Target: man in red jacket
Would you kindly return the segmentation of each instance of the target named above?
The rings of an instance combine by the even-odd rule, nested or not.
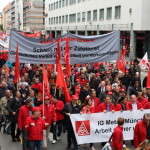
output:
[[[135,95],[131,95],[130,97],[130,101],[128,102],[127,102],[126,106],[126,110],[141,110],[139,109],[143,110],[142,104],[136,100],[136,96]]]
[[[26,122],[27,118],[28,117],[32,115],[32,107],[31,109],[32,105],[32,99],[28,99],[25,101],[25,105],[24,105],[19,109],[18,122],[18,127],[21,131],[22,129],[22,136],[23,144],[22,142],[23,150],[27,150],[28,147],[29,149],[29,145],[27,139],[27,133],[25,129]]]
[[[38,107],[33,107],[32,109],[33,115],[27,118],[27,120],[25,128],[28,133],[29,149],[31,150],[35,150],[35,149],[39,150],[43,150],[43,129],[47,129],[45,128],[50,124],[46,123],[45,123],[44,119],[41,117],[40,116],[40,108]]]
[[[93,103],[92,104],[95,110],[95,114],[96,113],[98,112],[98,108],[100,104],[100,100],[96,97],[96,91],[94,89],[91,93],[90,99],[91,98]]]
[[[143,97],[143,93],[142,92],[138,92],[138,94],[137,101],[141,103],[142,105],[143,108],[148,102],[148,99],[147,99]]]
[[[147,114],[144,114],[143,120],[139,121],[136,125],[134,131],[134,147],[137,148],[141,142],[142,142],[146,139],[150,140],[150,113],[145,113]]]
[[[115,111],[115,107],[113,103],[112,102],[111,104],[112,100],[110,95],[107,95],[104,102],[99,105],[99,112],[110,112],[110,111],[114,112]]]
[[[62,122],[64,118],[64,114],[63,116],[62,111],[64,107],[64,103],[62,101],[58,100],[57,99],[55,96],[52,96],[52,100],[54,105],[54,108],[56,112],[57,120],[56,124],[53,129],[53,139],[54,139],[52,143],[55,144],[56,142],[56,140],[60,140],[60,138],[62,130]],[[57,131],[57,127],[58,129],[58,134]],[[57,132],[57,137],[56,135]]]
[[[123,132],[124,118],[118,118],[118,122],[117,120],[118,124],[118,125],[114,130],[112,137],[112,146],[111,144],[112,150],[122,150],[123,148]]]
[[[44,132],[44,136],[43,149],[46,150],[47,148],[48,134],[49,136],[50,127],[52,124],[53,122],[53,125],[57,125],[56,124],[57,119],[55,110],[53,105],[51,104],[50,103],[50,99],[49,97],[45,97],[44,100],[44,104],[40,105],[39,107],[41,111],[41,115],[42,115],[46,123],[50,124],[49,125],[46,130],[42,131]]]

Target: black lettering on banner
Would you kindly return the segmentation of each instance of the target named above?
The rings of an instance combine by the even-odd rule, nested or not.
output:
[[[78,46],[74,46],[74,51],[76,51],[77,47]]]
[[[124,127],[123,130],[126,131],[131,131],[131,127]]]
[[[110,120],[106,120],[106,125],[110,125],[117,124],[117,121],[116,120],[112,121]]]
[[[112,131],[112,129],[110,128],[105,129],[101,128],[102,129],[97,129],[95,130],[95,134],[106,133],[111,133]]]
[[[102,120],[100,121],[98,121],[98,126],[103,125],[104,125],[104,121]]]

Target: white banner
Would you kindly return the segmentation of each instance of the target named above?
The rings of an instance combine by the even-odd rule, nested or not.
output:
[[[70,118],[72,118],[71,119],[75,134],[78,144],[90,143],[107,142],[109,139],[113,131],[113,130],[117,125],[117,120],[120,116],[121,117],[125,118],[124,131],[124,139],[127,140],[132,140],[133,138],[133,131],[136,124],[138,122],[142,119],[143,119],[143,115],[150,112],[150,110],[146,110],[140,111],[142,110],[137,110],[135,111],[131,111],[117,112],[111,113],[113,112],[101,113],[85,114],[79,115],[81,114],[72,114]]]
[[[94,36],[82,36],[71,34],[70,33],[58,38],[60,42],[61,48],[61,61],[63,65],[64,63],[64,55],[66,44],[66,37],[69,37],[70,41],[70,58],[71,64],[81,64],[99,62],[104,62],[114,60],[118,60],[120,48],[120,31],[114,31],[114,32],[102,35]],[[11,30],[10,42],[9,51],[9,61],[11,62],[15,62],[15,58],[16,46],[18,43],[19,58],[19,62],[21,63],[42,64],[43,60],[45,64],[54,64],[56,63],[57,45],[58,39],[37,39],[29,38],[25,36],[20,34],[13,30]]]

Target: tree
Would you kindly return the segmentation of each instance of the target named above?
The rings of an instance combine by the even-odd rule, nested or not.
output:
[[[3,26],[4,25],[0,24],[0,30],[3,30]]]

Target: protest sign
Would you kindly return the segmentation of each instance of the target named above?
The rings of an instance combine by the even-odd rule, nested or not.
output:
[[[136,123],[140,121],[145,113],[149,113],[149,110],[142,110],[144,111],[138,110],[133,111],[113,112],[101,113],[85,114],[81,114],[83,115],[77,114],[71,114],[70,118],[71,118],[72,123],[75,134],[78,144],[91,143],[104,142],[108,142],[109,139],[112,134],[113,130],[117,125],[117,120],[120,116],[121,117],[125,118],[125,122],[123,131],[125,140],[132,140],[133,138],[133,133]]]
[[[98,62],[102,62],[114,60],[118,60],[120,48],[120,31],[114,31],[114,32],[102,35],[94,36],[82,36],[71,34],[70,33],[65,35],[61,37],[59,37],[61,48],[61,56],[62,54],[61,61],[63,65],[64,63],[64,55],[66,43],[66,37],[69,37],[70,53],[70,60],[71,64],[81,64]],[[16,43],[17,45],[18,43],[19,53],[19,57],[20,63],[42,64],[43,59],[45,63],[46,64],[55,64],[56,62],[57,43],[58,39],[37,39],[29,38],[25,36],[20,34],[13,30],[11,30],[10,44],[9,49],[9,61],[11,62],[15,62]]]

